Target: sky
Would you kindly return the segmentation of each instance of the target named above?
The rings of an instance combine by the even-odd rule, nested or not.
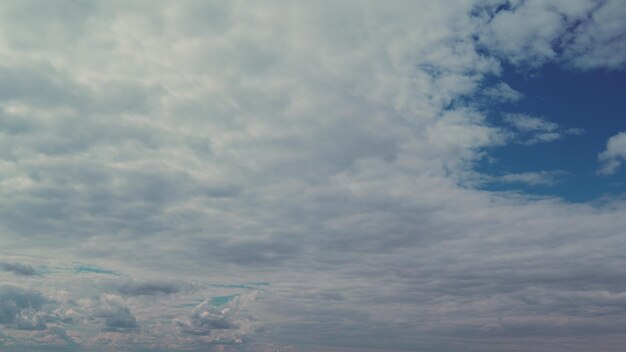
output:
[[[626,341],[626,183],[626,6],[622,0],[276,1],[127,1],[11,0],[0,2],[0,347],[1,351],[385,352],[622,351]]]

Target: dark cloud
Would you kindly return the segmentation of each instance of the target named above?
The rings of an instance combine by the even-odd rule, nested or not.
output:
[[[120,286],[119,291],[121,294],[129,296],[149,295],[162,294],[171,294],[179,292],[180,288],[180,284],[172,282],[162,282],[156,281],[142,282],[128,281]]]
[[[107,295],[105,294],[98,300],[92,303],[93,305],[93,316],[102,320],[103,328],[104,331],[120,332],[126,333],[135,331],[139,329],[136,319],[123,299],[114,295]]]
[[[0,286],[0,324],[11,327],[23,330],[38,330],[45,329],[46,327],[43,315],[38,312],[47,301],[39,292],[22,289],[18,287],[10,286]]]
[[[36,275],[36,271],[31,265],[18,263],[12,263],[0,262],[0,270],[8,271],[16,275],[29,276]]]

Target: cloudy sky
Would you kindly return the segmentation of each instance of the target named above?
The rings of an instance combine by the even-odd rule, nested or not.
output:
[[[140,1],[12,0],[0,2],[0,350],[5,351],[104,351],[379,352],[383,351],[470,352],[623,350],[626,338],[626,4],[622,0],[270,1]]]

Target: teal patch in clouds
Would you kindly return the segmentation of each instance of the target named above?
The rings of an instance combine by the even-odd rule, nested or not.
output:
[[[256,286],[270,286],[270,283],[268,282],[250,282],[249,285]]]
[[[48,275],[52,273],[52,271],[48,266],[44,265],[36,265],[38,266],[34,266],[34,268],[37,274],[42,275]]]
[[[239,289],[248,289],[246,290],[255,289],[259,289],[259,287],[266,286],[270,286],[271,284],[267,282],[249,282],[251,283],[237,284],[209,284],[205,286],[209,287],[218,288]]]
[[[227,303],[233,299],[235,297],[239,295],[234,294],[236,295],[220,296],[212,297],[211,300],[211,305],[218,307],[223,305]]]
[[[116,275],[118,274],[113,271],[109,270],[98,267],[93,265],[83,264],[78,264],[74,266],[74,272],[77,273],[91,273],[109,275]]]

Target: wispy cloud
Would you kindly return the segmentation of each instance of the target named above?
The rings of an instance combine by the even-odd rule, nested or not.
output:
[[[523,94],[516,90],[510,87],[506,82],[500,82],[493,86],[486,88],[483,92],[483,94],[492,99],[499,102],[515,102],[519,101],[523,98]]]
[[[585,132],[579,128],[573,128],[563,129],[556,123],[548,120],[542,117],[538,117],[517,113],[509,113],[504,116],[503,122],[513,128],[514,135],[520,143],[529,145],[552,142],[563,138],[568,135],[579,135]]]
[[[517,183],[524,184],[532,186],[549,186],[559,182],[559,178],[563,176],[566,173],[562,171],[541,171],[537,172],[531,172],[515,173],[505,174],[498,178],[500,182],[509,183]]]

